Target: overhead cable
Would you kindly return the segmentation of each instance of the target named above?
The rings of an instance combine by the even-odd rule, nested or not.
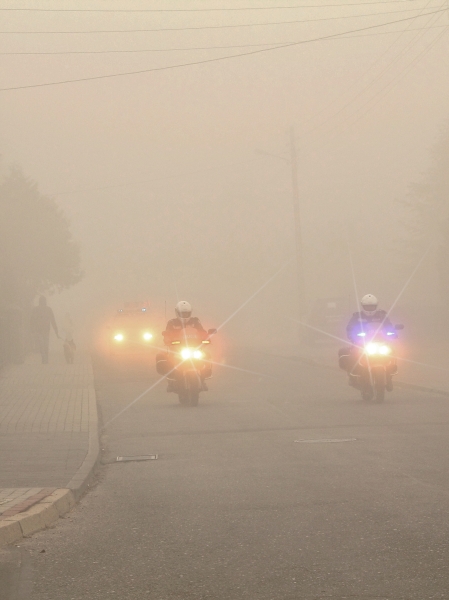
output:
[[[7,91],[45,87],[97,80],[155,72],[170,70],[222,61],[237,58],[254,55],[287,48],[325,40],[345,35],[382,27],[396,23],[405,22],[414,19],[444,12],[446,12],[446,9],[439,9],[439,10],[412,17],[408,17],[380,24],[373,25],[329,35],[277,46],[268,48],[263,48],[242,53],[207,59],[177,64],[125,72],[72,79],[37,84],[33,84],[0,88],[0,91]]]
[[[55,12],[62,13],[66,12],[111,13],[167,13],[208,12],[223,12],[273,10],[288,9],[332,8],[337,7],[372,5],[394,4],[403,3],[404,0],[378,0],[374,1],[351,3],[327,4],[299,5],[276,6],[258,7],[238,7],[216,8],[165,9],[69,9],[33,8],[28,7],[22,8],[0,8],[0,11],[33,12]],[[407,0],[410,2],[417,2],[423,0]]]
[[[419,11],[419,7],[401,10],[353,15],[349,15],[317,18],[313,19],[256,23],[233,24],[227,25],[213,25],[172,28],[131,29],[127,30],[77,30],[55,31],[0,31],[1,34],[28,35],[55,35],[59,34],[63,35],[72,34],[100,34],[135,33],[183,31],[202,30],[231,29],[253,27],[283,25],[329,21],[373,17],[378,17],[393,14],[401,14]]]
[[[182,47],[166,48],[137,49],[133,50],[129,49],[123,50],[90,50],[43,52],[0,52],[0,56],[25,56],[34,55],[38,56],[45,55],[79,55],[102,54],[114,54],[164,52],[197,51],[227,49],[256,47],[276,46],[294,42],[278,41],[280,42],[269,42],[254,44],[241,44],[233,45],[211,46]],[[447,25],[436,25],[434,26],[428,26],[421,28],[409,28],[401,30],[395,30],[372,33],[358,35],[342,36],[333,39],[337,42],[340,38],[344,40],[353,38],[370,37],[382,35],[389,35],[397,33],[406,33],[416,31],[428,30],[437,28],[439,29],[447,27]]]
[[[336,117],[340,114],[378,81],[387,70],[399,60],[406,50],[418,40],[424,33],[419,33],[410,40],[407,44],[377,75],[354,96],[347,101],[342,107],[332,114],[328,116],[318,124],[304,133],[304,135],[309,135]],[[406,31],[411,31],[410,27],[414,23],[411,21],[407,29],[401,31],[399,35],[364,73],[360,79],[364,79],[367,73],[373,69],[381,60],[399,41]],[[441,18],[441,14],[431,16],[426,26],[420,30],[424,32],[431,27],[430,23]],[[356,86],[357,81],[346,91],[349,91]],[[324,108],[315,115],[316,117],[324,112]],[[431,0],[428,0],[426,7],[423,10],[430,4]]]

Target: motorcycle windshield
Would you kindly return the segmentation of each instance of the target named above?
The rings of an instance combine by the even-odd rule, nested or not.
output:
[[[170,338],[172,344],[181,344],[188,347],[195,347],[199,346],[206,337],[204,333],[192,327],[187,327],[182,329],[171,332]]]
[[[392,339],[391,338],[390,332],[388,327],[384,326],[379,322],[361,322],[357,327],[353,329],[353,339],[358,342],[356,343],[365,344],[370,341]]]

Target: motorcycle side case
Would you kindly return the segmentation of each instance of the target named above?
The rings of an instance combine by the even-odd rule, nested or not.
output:
[[[351,358],[350,349],[348,348],[343,348],[338,351],[338,358],[339,366],[342,370],[349,371],[351,368],[353,362],[354,362]]]

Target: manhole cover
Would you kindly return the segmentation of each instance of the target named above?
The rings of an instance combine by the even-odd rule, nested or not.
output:
[[[295,440],[295,443],[335,443],[352,442],[358,440],[355,438],[345,438],[341,439],[305,439]]]
[[[120,456],[116,458],[116,462],[142,461],[153,460],[159,459],[157,454],[153,454],[151,455],[127,456]]]

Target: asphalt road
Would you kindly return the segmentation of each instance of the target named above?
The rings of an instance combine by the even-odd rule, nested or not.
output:
[[[424,599],[449,597],[448,507],[449,495],[449,398],[410,390],[395,390],[382,405],[365,405],[346,383],[344,373],[263,354],[239,351],[228,362],[261,375],[219,367],[207,393],[202,394],[199,408],[183,408],[160,384],[109,425],[103,438],[104,463],[98,484],[66,520],[1,555],[5,600],[104,600],[111,597],[123,600],[277,600],[330,598],[335,599]],[[96,370],[98,395],[103,421],[108,421],[157,380],[155,375],[136,371],[112,370],[99,363]],[[156,461],[117,463],[115,457],[158,453]]]

